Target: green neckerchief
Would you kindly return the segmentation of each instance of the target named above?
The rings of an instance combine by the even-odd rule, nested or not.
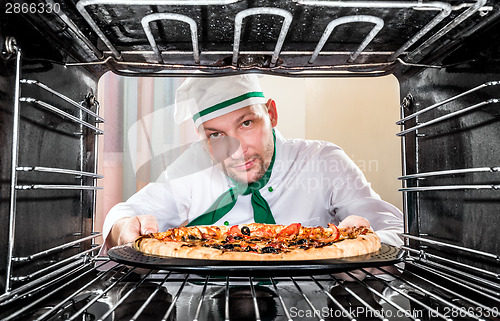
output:
[[[276,137],[273,129],[274,150],[271,162],[263,177],[257,182],[242,185],[238,183],[218,197],[212,205],[201,215],[190,222],[187,226],[202,225],[212,225],[218,221],[232,209],[240,195],[245,195],[252,194],[251,202],[254,213],[254,222],[259,223],[276,224],[268,203],[262,196],[259,190],[267,184],[270,178],[276,155]]]

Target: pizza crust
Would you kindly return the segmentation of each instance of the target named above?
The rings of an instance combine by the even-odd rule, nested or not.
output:
[[[225,251],[208,247],[198,246],[189,246],[182,242],[164,242],[148,235],[139,237],[134,243],[134,248],[141,252],[152,255],[168,257],[197,259],[212,260],[247,261],[282,261],[335,259],[355,256],[367,254],[375,252],[379,250],[381,246],[380,239],[375,233],[370,233],[365,235],[359,235],[354,239],[345,239],[320,248],[296,249],[286,252],[273,254],[273,253],[260,254],[252,252],[237,252]]]

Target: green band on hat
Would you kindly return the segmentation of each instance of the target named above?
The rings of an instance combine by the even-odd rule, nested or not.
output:
[[[256,97],[260,97],[264,98],[264,96],[263,92],[251,92],[244,94],[217,104],[201,111],[200,112],[193,115],[193,119],[195,122],[201,117],[216,111],[235,104],[245,100],[249,98]]]

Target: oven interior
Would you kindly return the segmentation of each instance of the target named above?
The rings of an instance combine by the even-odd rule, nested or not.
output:
[[[499,231],[500,179],[500,95],[500,5],[495,1],[327,1],[143,0],[139,1],[89,0],[2,1],[0,25],[0,135],[1,139],[0,258],[0,319],[5,320],[334,320],[500,320],[500,252]],[[393,73],[400,83],[400,119],[395,135],[400,136],[403,173],[400,177],[405,219],[404,243],[404,265],[381,267],[391,278],[377,278],[364,269],[346,283],[333,274],[284,277],[242,276],[214,276],[133,268],[122,264],[114,265],[106,258],[96,256],[101,246],[96,240],[95,205],[98,191],[97,136],[102,134],[96,83],[109,70],[120,75],[136,77],[218,76],[251,71],[287,77],[375,77]]]

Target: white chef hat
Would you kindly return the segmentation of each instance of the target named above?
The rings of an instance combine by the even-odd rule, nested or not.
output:
[[[242,74],[242,75],[202,78],[194,77],[186,79],[177,90],[176,97],[176,114],[175,116],[177,120],[185,120],[189,117],[192,117],[196,127],[209,120],[250,105],[267,103],[259,83],[258,78],[255,74]]]

